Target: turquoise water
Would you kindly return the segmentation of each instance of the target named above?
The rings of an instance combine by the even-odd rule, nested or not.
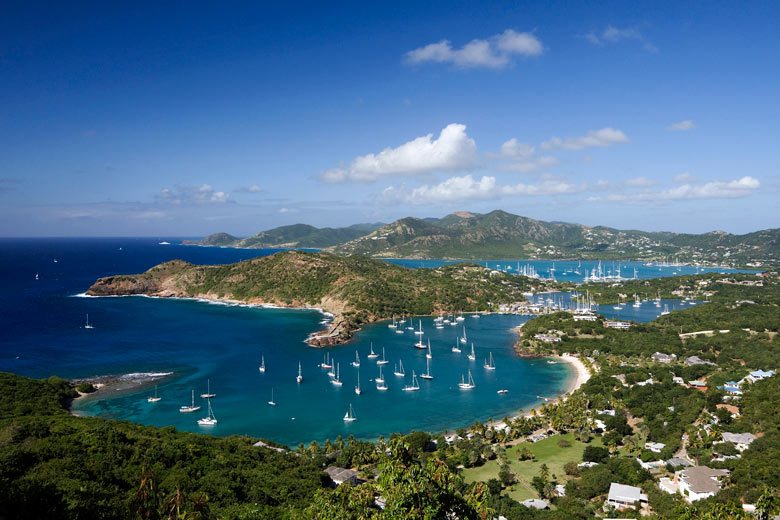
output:
[[[151,390],[79,404],[80,412],[193,431],[208,431],[217,435],[246,434],[291,444],[352,434],[365,439],[416,429],[438,431],[471,424],[475,419],[499,418],[536,405],[539,398],[557,395],[566,388],[571,372],[566,365],[517,358],[512,349],[516,334],[510,330],[531,318],[522,316],[496,315],[465,319],[469,339],[475,341],[476,363],[450,350],[462,327],[433,328],[431,318],[422,318],[426,341],[431,338],[433,381],[420,380],[419,392],[402,392],[414,369],[418,374],[425,370],[425,353],[412,347],[416,339],[410,331],[398,335],[381,322],[364,328],[351,344],[327,349],[341,365],[342,387],[333,386],[319,365],[324,351],[310,347],[303,342],[308,333],[319,329],[324,316],[318,312],[240,307],[181,300],[166,300],[138,297],[114,298],[77,298],[98,276],[140,272],[174,257],[201,264],[218,264],[271,254],[276,251],[158,245],[160,239],[110,238],[104,239],[0,239],[0,370],[36,377],[59,376],[69,378],[138,373],[172,373],[158,384],[162,401],[152,404],[145,401]],[[214,428],[202,429],[195,422],[206,413],[181,414],[178,407],[190,403],[190,392],[205,393],[208,378],[214,393],[213,408],[219,422]],[[378,353],[384,345],[389,364],[384,366],[388,390],[381,393],[375,389],[376,365],[366,358],[371,341]],[[462,391],[456,385],[471,367],[477,388]],[[349,365],[359,350],[362,395],[353,393],[358,371]],[[650,306],[633,318],[642,321],[653,319],[661,310]],[[408,375],[405,381],[393,375],[393,364],[402,359]],[[349,424],[341,420],[351,403],[359,420]],[[488,371],[481,366],[491,351],[498,370]],[[299,360],[305,381],[299,386],[295,381]],[[263,354],[268,370],[262,375],[257,369]],[[94,329],[83,329],[87,313]],[[277,407],[268,406],[272,387]],[[507,394],[496,394],[497,389],[509,389]]]

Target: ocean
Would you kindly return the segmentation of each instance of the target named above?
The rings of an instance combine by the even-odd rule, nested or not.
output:
[[[554,397],[566,389],[573,375],[567,364],[517,358],[512,348],[516,336],[512,329],[531,318],[511,315],[468,316],[456,326],[435,329],[432,318],[421,318],[425,341],[431,340],[430,380],[420,379],[420,391],[403,391],[414,371],[418,376],[427,370],[425,351],[412,348],[417,336],[407,329],[401,335],[379,322],[360,331],[349,345],[316,350],[303,342],[308,334],[320,328],[326,316],[314,310],[273,309],[144,297],[86,298],[82,293],[100,276],[141,272],[163,261],[177,258],[198,264],[228,263],[270,254],[276,251],[179,246],[180,238],[170,238],[1,239],[0,249],[0,370],[38,378],[54,375],[75,379],[111,374],[141,379],[167,374],[158,381],[159,403],[146,402],[153,386],[110,398],[79,401],[73,409],[79,413],[218,435],[242,434],[270,439],[287,445],[352,435],[363,440],[410,430],[440,431],[469,425],[476,420],[498,419],[539,404],[541,397]],[[218,424],[209,428],[198,426],[196,420],[206,415],[206,402],[198,396],[209,386],[216,397],[211,401]],[[623,312],[603,308],[605,314],[646,321],[661,313],[648,302],[632,318],[629,304]],[[376,390],[377,364],[366,357],[371,347],[390,361],[383,368],[388,391]],[[640,277],[667,275],[684,268],[649,268],[637,263],[621,262],[632,275],[635,266]],[[335,386],[320,365],[326,352],[339,366],[342,386]],[[459,355],[450,351],[465,325],[469,340]],[[470,370],[477,387],[470,390],[459,389],[457,384]],[[190,404],[192,391],[201,411],[181,414],[178,407]],[[497,370],[484,370],[484,360],[492,353]],[[358,421],[342,420],[351,403]],[[394,376],[394,364],[402,362],[407,376]],[[552,263],[532,262],[541,275]],[[466,358],[473,340],[477,360]],[[296,384],[299,362],[305,381]],[[261,356],[265,359],[266,373],[259,372]],[[350,366],[358,352],[360,368]],[[353,391],[360,377],[361,396]],[[409,261],[409,267],[419,267],[419,261]],[[269,406],[272,391],[276,406]],[[84,328],[88,316],[92,328]],[[164,239],[173,245],[159,245]]]

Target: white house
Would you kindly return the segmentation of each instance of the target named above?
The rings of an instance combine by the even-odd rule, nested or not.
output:
[[[774,370],[766,371],[761,370],[752,371],[745,379],[753,383],[774,376],[775,374]]]
[[[713,469],[706,466],[695,466],[675,473],[675,479],[679,487],[679,491],[689,503],[714,496],[720,491],[722,486],[720,479],[728,475],[730,471],[723,469]]]
[[[750,433],[737,433],[723,432],[722,435],[722,442],[724,443],[728,442],[733,443],[736,449],[741,452],[747,449],[750,445],[756,438],[756,436]]]
[[[645,449],[649,450],[654,453],[660,453],[664,449],[666,445],[663,443],[646,442],[644,448],[645,446]]]
[[[668,354],[660,352],[655,352],[651,357],[651,359],[657,362],[664,363],[670,363],[676,360],[678,357],[674,354]]]
[[[621,330],[625,330],[630,328],[631,324],[630,322],[618,321],[605,321],[604,324],[605,327],[618,329]]]
[[[625,485],[613,482],[610,486],[607,502],[607,504],[618,509],[624,509],[629,508],[636,509],[638,505],[641,507],[643,501],[646,505],[648,499],[646,494],[641,493],[641,489],[637,487]]]

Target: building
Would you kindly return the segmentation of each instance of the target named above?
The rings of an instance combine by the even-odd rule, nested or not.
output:
[[[645,446],[645,449],[649,450],[654,453],[660,453],[664,449],[666,445],[663,443],[646,442],[644,448]]]
[[[732,418],[737,418],[740,414],[739,409],[737,406],[726,404],[717,404],[716,407],[718,409],[724,409],[728,411],[730,413]]]
[[[337,486],[345,482],[348,482],[352,484],[358,484],[357,472],[354,470],[331,466],[325,469],[325,471],[330,477],[333,483]]]
[[[686,467],[690,467],[694,465],[686,459],[678,457],[673,457],[667,461],[667,464],[673,468]]]
[[[557,336],[546,334],[535,334],[534,338],[544,342],[549,343],[560,342],[561,338]]]
[[[667,364],[676,361],[677,357],[675,354],[667,354],[659,352],[655,352],[651,357],[651,359],[657,362],[661,363],[665,363]]]
[[[640,488],[612,482],[610,486],[607,502],[607,504],[620,510],[629,508],[634,509],[648,503],[647,495],[642,493]]]
[[[745,379],[753,383],[766,379],[775,375],[775,373],[773,370],[767,371],[760,370],[756,370],[751,372]]]
[[[721,388],[727,393],[731,395],[742,395],[743,393],[738,382],[730,381],[724,384]]]
[[[672,380],[674,381],[672,382],[676,384],[685,385],[686,384],[684,379],[683,378],[678,376],[674,376]]]
[[[547,509],[549,504],[545,501],[540,499],[526,499],[521,504],[530,509],[531,508],[541,510]]]
[[[707,361],[703,360],[697,356],[691,356],[685,359],[685,364],[688,365],[710,365],[714,366],[717,364],[710,361]]]
[[[604,324],[605,327],[617,329],[621,330],[625,330],[630,328],[631,324],[630,322],[618,321],[605,321]]]
[[[696,466],[680,471],[675,474],[675,479],[679,487],[679,491],[689,503],[714,496],[721,490],[722,485],[720,479],[728,475],[730,471],[723,469],[713,469],[706,466]]]
[[[749,448],[750,444],[756,439],[756,436],[750,433],[736,433],[724,432],[722,435],[722,443],[728,442],[733,443],[736,449],[741,452]]]
[[[590,314],[575,314],[572,318],[576,321],[597,321],[598,317],[596,315]]]

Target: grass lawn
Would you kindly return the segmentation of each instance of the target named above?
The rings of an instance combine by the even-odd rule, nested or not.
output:
[[[539,474],[539,469],[542,464],[546,464],[550,472],[559,483],[565,483],[569,477],[565,474],[563,467],[567,462],[574,461],[578,463],[582,461],[582,455],[586,445],[602,446],[601,437],[594,437],[588,445],[575,440],[572,433],[562,435],[556,435],[536,443],[524,442],[507,449],[507,454],[511,471],[517,476],[517,483],[508,489],[508,495],[512,498],[519,501],[539,496],[531,486],[531,479]],[[480,467],[464,469],[463,474],[465,482],[486,481],[492,478],[498,478],[498,464],[494,461],[490,461]],[[518,461],[518,453],[525,446],[535,455],[535,460],[525,461]],[[557,443],[563,439],[571,442],[571,447],[560,448]]]

